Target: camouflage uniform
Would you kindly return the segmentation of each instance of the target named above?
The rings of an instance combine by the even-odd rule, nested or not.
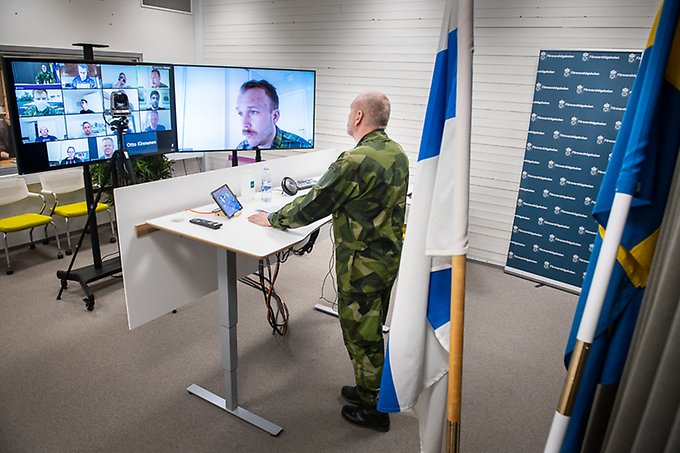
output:
[[[38,111],[37,107],[33,104],[26,106],[24,110],[20,112],[20,116],[38,116],[59,115],[61,112],[59,110],[49,105],[42,111]]]
[[[52,73],[48,72],[44,72],[40,71],[36,76],[35,79],[35,83],[38,84],[51,84],[56,83],[56,80]]]
[[[313,146],[310,142],[299,136],[293,133],[282,130],[280,128],[276,127],[275,137],[270,148],[271,149],[303,149],[310,148]],[[246,150],[253,149],[247,140],[244,140],[238,144],[236,149],[241,150]]]
[[[388,309],[390,292],[397,274],[403,239],[402,231],[405,213],[405,200],[408,183],[408,158],[397,143],[389,139],[383,130],[375,130],[364,136],[353,150],[342,153],[307,195],[299,197],[278,211],[269,215],[269,221],[275,228],[297,228],[332,214],[335,243],[337,281],[339,297],[339,315],[344,340],[354,368],[357,386],[362,401],[369,407],[376,406],[384,359],[384,346],[382,329]]]

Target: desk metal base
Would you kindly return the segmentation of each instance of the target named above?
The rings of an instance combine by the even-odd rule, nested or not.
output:
[[[209,402],[223,410],[259,428],[267,432],[273,436],[277,436],[283,429],[283,428],[239,406],[232,410],[227,408],[225,399],[195,384],[191,384],[187,389],[188,392],[197,396]]]
[[[195,384],[188,386],[187,391],[211,403],[225,411],[275,436],[282,432],[282,427],[256,415],[239,406],[238,401],[237,368],[237,322],[238,318],[237,307],[237,290],[236,286],[237,280],[236,253],[228,250],[217,249],[219,325],[222,350],[222,368],[224,372],[224,379],[225,397],[223,398]]]
[[[338,317],[338,313],[337,310],[336,310],[331,307],[318,303],[314,306],[314,309],[333,316]]]

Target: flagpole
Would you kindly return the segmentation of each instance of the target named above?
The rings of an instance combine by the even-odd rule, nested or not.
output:
[[[454,255],[452,259],[452,281],[450,315],[450,334],[449,373],[447,407],[447,453],[458,453],[460,449],[461,396],[462,392],[462,369],[464,322],[465,281],[466,267],[466,255]]]
[[[617,253],[632,201],[632,195],[621,193],[616,193],[613,202],[611,211],[601,249],[594,272],[592,282],[577,335],[577,340],[570,361],[567,374],[545,447],[544,453],[555,453],[560,451],[566,434],[581,378],[586,365],[589,350],[595,336],[598,323],[616,259]]]

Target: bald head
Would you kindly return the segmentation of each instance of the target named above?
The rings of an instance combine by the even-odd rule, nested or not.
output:
[[[386,95],[380,92],[373,91],[362,93],[355,98],[351,105],[350,112],[348,119],[347,130],[348,134],[358,140],[367,133],[377,129],[385,129],[388,123],[391,109],[389,100]]]
[[[359,110],[363,111],[364,115],[364,119],[368,125],[381,129],[386,128],[389,120],[391,108],[389,100],[385,94],[375,91],[365,92],[357,96],[353,102]]]

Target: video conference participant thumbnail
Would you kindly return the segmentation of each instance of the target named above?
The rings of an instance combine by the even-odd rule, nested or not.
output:
[[[236,110],[241,121],[243,135],[246,139],[238,144],[237,149],[242,150],[258,148],[264,149],[275,148],[310,148],[312,144],[296,134],[282,130],[277,125],[281,115],[279,108],[279,98],[276,88],[270,83],[265,80],[250,80],[241,85]]]
[[[74,115],[67,115],[66,118],[67,134],[69,139],[84,138],[92,138],[107,135],[107,131],[108,127],[101,114],[76,114]]]
[[[74,140],[67,140],[47,143],[47,151],[49,163],[50,166],[68,165],[72,165],[84,162],[90,160],[90,147],[87,139],[78,139]]]
[[[16,90],[16,95],[19,112],[19,117],[46,116],[63,115],[64,109],[61,89],[48,89],[38,88],[31,90]]]
[[[103,104],[102,95],[100,90],[64,90],[63,95],[65,111],[66,114],[78,114],[99,113],[103,112]]]
[[[168,88],[169,74],[169,68],[161,66],[138,66],[137,69],[138,87],[143,88]]]
[[[104,89],[111,88],[138,88],[137,74],[137,70],[135,66],[121,65],[107,64],[100,67],[101,74],[102,86]]]
[[[107,159],[111,158],[114,152],[116,147],[115,145],[114,138],[110,137],[105,137],[97,139],[97,159]]]
[[[168,105],[170,104],[170,94],[168,89],[160,89],[140,90],[140,103],[144,103],[146,110],[161,110],[168,109]]]
[[[143,128],[143,132],[149,132],[164,131],[170,129],[170,112],[164,111],[151,110],[146,112],[140,112],[141,114]]]
[[[49,128],[45,126],[39,128],[39,134],[36,138],[35,141],[36,143],[43,142],[56,141],[58,140],[56,136],[52,135],[50,135]]]
[[[60,67],[61,72],[62,88],[83,89],[93,89],[101,87],[100,66],[96,64],[88,64],[82,63],[78,64],[66,63]]]
[[[15,88],[22,89],[41,88],[45,89],[56,88],[61,88],[61,86],[58,63],[37,62],[29,61],[17,61],[12,64],[12,71],[14,80]]]
[[[61,140],[66,139],[66,128],[63,116],[47,116],[43,117],[24,117],[20,118],[21,139],[22,143],[37,143]]]
[[[40,64],[40,69],[36,75],[34,79],[36,84],[54,84],[58,83],[58,79],[53,69],[50,64],[45,63]]]

